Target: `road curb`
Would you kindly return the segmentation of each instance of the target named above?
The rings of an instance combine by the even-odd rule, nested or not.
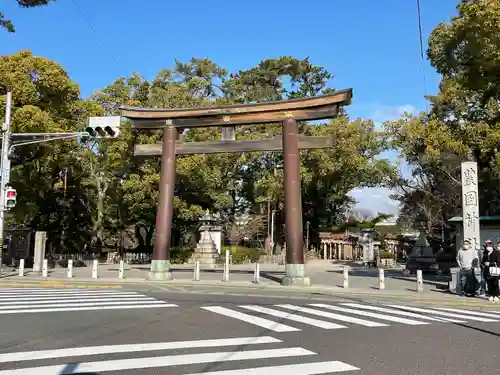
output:
[[[492,304],[486,300],[470,300],[448,295],[439,297],[434,297],[420,293],[413,295],[390,294],[385,291],[381,294],[378,290],[368,291],[362,291],[350,289],[343,291],[338,290],[333,291],[326,288],[292,288],[277,286],[272,287],[268,286],[232,285],[217,284],[204,285],[171,281],[159,282],[149,282],[140,280],[123,280],[110,282],[102,280],[82,281],[62,279],[42,280],[33,278],[29,279],[0,280],[0,288],[8,286],[21,288],[32,287],[45,287],[103,289],[120,289],[129,286],[136,286],[154,288],[148,290],[153,292],[161,290],[171,293],[207,294],[216,295],[241,296],[264,298],[285,298],[319,300],[327,301],[332,298],[346,299],[353,298],[365,299],[383,304],[386,300],[408,302],[418,304],[427,304],[451,307],[491,309],[500,309],[500,305]],[[165,287],[179,288],[177,289],[169,289]]]
[[[77,280],[64,278],[53,278],[43,279],[22,277],[24,278],[0,279],[0,286],[4,283],[10,283],[14,284],[21,283],[28,283],[48,285],[53,284],[65,284],[96,285],[100,284],[113,285],[156,285],[176,287],[198,287],[202,289],[208,288],[239,289],[266,291],[274,291],[304,293],[308,294],[321,293],[325,293],[335,295],[350,295],[354,294],[376,296],[398,296],[410,298],[426,299],[431,297],[425,296],[425,292],[421,293],[408,291],[407,293],[391,293],[391,291],[385,290],[381,291],[376,289],[366,290],[361,290],[358,288],[349,288],[345,289],[337,286],[327,286],[323,285],[313,286],[303,286],[295,287],[261,283],[257,284],[251,282],[195,281],[174,280],[162,281],[152,281],[141,279],[129,279],[125,278],[118,281],[114,280],[104,279]],[[442,298],[449,299],[458,297],[448,294],[440,296]]]
[[[415,291],[412,295],[410,292],[404,294],[400,293],[392,293],[386,290],[382,291],[376,290],[361,290],[352,288],[346,289],[338,287],[317,286],[305,287],[287,287],[279,285],[268,285],[237,282],[228,283],[220,281],[221,282],[190,282],[171,280],[173,281],[155,281],[153,282],[141,279],[123,279],[118,281],[105,279],[89,280],[77,280],[61,278],[44,279],[23,277],[24,278],[6,278],[0,279],[0,287],[6,285],[23,287],[36,286],[70,287],[95,288],[99,287],[106,288],[119,288],[132,285],[143,286],[152,286],[156,285],[160,286],[178,288],[194,288],[202,292],[216,288],[218,292],[238,291],[239,292],[246,291],[250,292],[257,291],[265,293],[282,292],[311,296],[318,295],[336,297],[340,297],[344,296],[349,297],[355,296],[373,298],[393,298],[417,300],[421,301],[458,302],[458,296],[443,293],[439,296],[429,296],[427,292],[419,293]]]

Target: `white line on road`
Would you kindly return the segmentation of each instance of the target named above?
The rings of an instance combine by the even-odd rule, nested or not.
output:
[[[84,298],[72,298],[74,299],[66,298],[59,298],[51,300],[39,300],[35,299],[28,301],[20,301],[0,302],[0,306],[26,305],[30,305],[34,304],[39,305],[60,303],[97,302],[122,301],[134,301],[139,302],[143,301],[145,302],[152,301],[156,301],[156,299],[152,297],[141,297],[133,296],[126,298],[121,297],[115,298],[94,298],[96,299],[86,297]]]
[[[310,304],[311,306],[323,308],[342,312],[355,314],[362,315],[366,317],[371,317],[377,319],[390,321],[403,324],[410,325],[426,325],[430,323],[426,322],[423,322],[415,320],[396,317],[384,314],[373,313],[369,312],[346,308],[334,306],[323,304]]]
[[[59,303],[55,304],[53,303],[35,304],[24,306],[19,305],[11,306],[0,306],[0,311],[20,309],[45,308],[48,308],[53,306],[58,308],[69,307],[78,307],[101,306],[112,306],[117,305],[121,306],[134,305],[140,304],[142,302],[150,304],[166,304],[166,302],[157,300],[145,301],[140,299],[133,301],[123,301],[101,302],[92,302],[84,303],[86,302],[75,301],[71,303]]]
[[[94,292],[90,292],[86,290],[81,290],[79,291],[62,291],[52,292],[46,291],[22,293],[15,293],[11,292],[5,293],[0,292],[0,297],[21,296],[51,296],[74,295],[103,295],[110,294],[117,295],[124,294],[129,295],[133,294],[137,295],[139,293],[131,292],[114,292],[104,291]]]
[[[26,288],[28,287],[6,288],[1,288],[0,286],[0,292],[4,293],[5,292],[15,292],[17,293],[21,291],[28,292],[52,292],[73,291],[87,291],[88,289],[74,288],[62,288],[44,287]],[[91,293],[92,291],[96,292],[105,291],[103,290],[89,290]]]
[[[430,317],[425,315],[399,310],[380,307],[367,305],[363,305],[354,303],[341,303],[341,305],[350,307],[363,309],[375,311],[384,312],[390,314],[400,315],[419,319],[423,319],[440,322],[446,323],[450,322],[455,323],[466,323],[466,321],[460,320],[450,319],[444,318]]]
[[[493,311],[487,313],[483,311],[483,312],[468,310],[464,309],[448,308],[435,308],[433,309],[439,310],[446,311],[454,313],[458,313],[466,315],[464,318],[468,318],[468,315],[473,315],[498,319],[500,319],[500,317],[497,312]]]
[[[279,343],[283,341],[266,335],[262,337],[249,337],[218,339],[153,343],[97,346],[81,347],[60,349],[20,352],[0,354],[0,363],[59,358],[85,356],[119,353],[128,353],[150,351],[203,348],[214,347],[257,345],[262,344]]]
[[[4,288],[0,287],[0,292],[17,292],[21,291],[30,292],[62,292],[71,291],[78,292],[78,291],[99,293],[102,292],[111,291],[108,289],[93,289],[81,288],[77,288],[61,287],[63,288],[47,287],[25,288],[26,287],[12,288]],[[114,290],[116,289],[111,289]]]
[[[33,367],[29,368],[0,371],[0,375],[65,375],[79,373],[97,373],[109,371],[118,371],[175,366],[193,364],[212,363],[247,360],[271,358],[280,358],[301,356],[314,355],[317,353],[298,347],[274,349],[231,352],[219,352],[192,354],[165,356],[127,359],[92,362],[85,362],[79,363],[74,366],[62,365]]]
[[[266,319],[254,316],[219,306],[203,306],[202,309],[243,321],[255,325],[265,328],[272,331],[279,332],[287,332],[300,331],[300,329],[289,326],[282,324]]]
[[[273,316],[290,320],[313,326],[325,329],[333,329],[348,328],[345,326],[334,323],[306,317],[290,313],[277,310],[254,305],[243,305],[239,307],[253,311],[262,313]]]
[[[198,373],[191,373],[187,375],[275,375],[279,374],[294,375],[317,375],[321,374],[343,372],[360,370],[360,369],[339,361],[332,361],[326,362],[307,363],[287,365],[263,367],[252,368],[232,370],[218,371]]]
[[[66,299],[64,300],[73,299],[92,298],[96,298],[109,297],[116,296],[116,298],[129,298],[148,297],[141,295],[137,294],[129,295],[121,295],[111,294],[94,296],[81,294],[82,295],[73,295],[65,296],[61,295],[55,296],[39,296],[41,297],[29,296],[16,297],[2,298],[0,295],[0,301],[6,301],[4,302],[13,301],[20,301],[51,300]]]
[[[394,308],[424,313],[438,315],[453,318],[465,319],[464,315],[441,311],[432,310],[428,308],[424,309],[414,307],[399,305],[387,305]],[[468,315],[467,320],[473,320],[483,322],[497,322],[499,319],[492,319],[469,316]]]
[[[297,311],[310,314],[338,320],[350,323],[357,324],[364,326],[371,327],[387,327],[387,324],[369,321],[357,318],[319,310],[305,307],[286,304],[281,305],[275,305],[283,308]]]
[[[68,308],[46,308],[11,310],[0,310],[0,314],[11,314],[28,313],[51,312],[57,312],[80,311],[94,311],[120,309],[141,309],[167,307],[178,307],[178,305],[172,304],[163,303],[161,304],[148,304],[125,306],[99,306]]]

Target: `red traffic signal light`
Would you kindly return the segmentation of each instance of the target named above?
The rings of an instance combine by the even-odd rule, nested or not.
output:
[[[17,201],[17,193],[15,189],[11,188],[7,188],[5,191],[4,203],[4,207],[8,209],[12,208],[16,205]]]

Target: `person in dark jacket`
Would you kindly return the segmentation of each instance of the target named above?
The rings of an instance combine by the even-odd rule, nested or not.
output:
[[[491,247],[487,247],[486,251],[483,254],[482,262],[485,267],[485,273],[488,291],[489,296],[489,300],[493,302],[499,302],[500,291],[499,288],[499,278],[498,273],[492,274],[490,267],[500,267],[500,251]],[[497,243],[497,248],[500,247],[500,242]]]
[[[487,280],[488,271],[488,267],[486,267],[483,261],[484,255],[487,251],[491,251],[494,247],[493,242],[491,239],[487,239],[489,240],[486,240],[483,248],[481,253],[479,255],[481,272],[480,291],[479,295],[483,298],[486,294]]]

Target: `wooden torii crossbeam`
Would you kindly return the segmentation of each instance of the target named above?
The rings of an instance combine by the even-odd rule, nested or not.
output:
[[[309,149],[328,148],[333,146],[333,140],[328,137],[308,137],[299,135],[297,121],[326,119],[336,117],[343,106],[350,105],[352,100],[352,89],[345,89],[328,95],[292,100],[249,104],[181,109],[140,108],[125,106],[120,107],[122,117],[131,119],[133,129],[163,129],[163,142],[158,144],[140,144],[135,146],[134,156],[162,156],[159,199],[156,223],[156,234],[150,278],[163,280],[171,278],[169,255],[173,209],[173,199],[175,180],[175,155],[268,151],[284,151],[285,225],[286,253],[286,274],[282,281],[283,285],[298,284],[309,285],[309,280],[305,275],[304,266],[299,149]],[[236,140],[234,126],[282,122],[282,137],[263,140]],[[221,141],[209,142],[182,142],[180,135],[183,129],[194,127],[222,127]]]

